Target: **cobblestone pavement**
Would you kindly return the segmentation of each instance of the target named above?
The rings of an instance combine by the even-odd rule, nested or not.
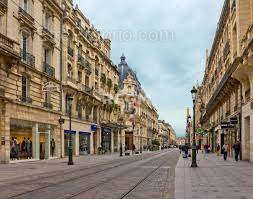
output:
[[[203,154],[199,153],[197,158],[198,162],[198,168],[190,168],[191,159],[184,159],[180,156],[176,169],[175,196],[176,199],[253,199],[253,163],[242,161],[236,162],[231,158],[226,161],[223,160],[222,156],[217,157],[215,154],[209,154],[205,158]]]
[[[88,161],[86,162],[80,160],[72,167],[66,166],[66,160],[55,160],[55,167],[51,161],[40,163],[36,162],[32,163],[24,163],[2,166],[3,170],[12,172],[9,179],[7,174],[0,178],[0,198],[23,198],[27,199],[32,198],[44,198],[48,199],[53,198],[99,198],[110,198],[174,198],[174,184],[175,168],[178,158],[178,152],[172,149],[164,151],[156,152],[149,152],[142,155],[136,155],[122,158],[114,157],[110,157],[101,158],[92,163]],[[28,174],[27,166],[31,168],[31,174]],[[24,168],[26,172],[22,173],[19,167]],[[19,172],[15,177],[16,167]],[[49,167],[47,172],[45,167]],[[42,166],[42,171],[39,170]]]

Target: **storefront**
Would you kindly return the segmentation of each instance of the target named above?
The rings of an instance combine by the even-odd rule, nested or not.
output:
[[[79,134],[79,155],[86,155],[90,154],[90,137],[91,133],[88,132],[84,132],[80,131]]]
[[[48,159],[53,156],[55,156],[55,150],[56,146],[54,129],[50,124],[37,123],[30,121],[21,120],[15,119],[10,119],[10,161],[34,159],[36,160],[43,159]]]
[[[106,152],[110,152],[111,150],[111,128],[107,127],[103,127],[102,130],[102,142],[101,140],[103,150]]]

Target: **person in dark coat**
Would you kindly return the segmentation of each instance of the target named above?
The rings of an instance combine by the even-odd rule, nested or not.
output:
[[[241,145],[239,140],[237,140],[237,141],[234,145],[233,147],[235,152],[235,160],[238,161],[238,157],[241,149]]]
[[[27,159],[31,158],[31,153],[30,155],[31,149],[31,144],[30,139],[29,137],[26,141],[26,157]]]

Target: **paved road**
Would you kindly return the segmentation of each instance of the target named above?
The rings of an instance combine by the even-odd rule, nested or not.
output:
[[[175,180],[175,169],[178,159],[179,154],[177,150],[168,150],[166,151],[152,153],[104,162],[90,167],[84,166],[80,166],[75,169],[68,169],[65,171],[59,171],[40,173],[39,175],[15,178],[2,182],[0,188],[0,198],[34,199],[38,198],[43,199],[43,198],[48,199],[62,198],[66,199],[70,198],[81,199],[96,199],[145,198],[159,198],[170,199],[174,198]]]

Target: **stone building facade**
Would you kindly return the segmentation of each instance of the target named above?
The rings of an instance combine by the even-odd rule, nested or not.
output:
[[[126,57],[122,54],[120,63],[118,66],[120,73],[120,80],[119,84],[120,90],[118,97],[119,105],[120,103],[122,113],[125,115],[125,124],[128,128],[125,129],[123,135],[126,148],[132,150],[134,145],[137,150],[147,149],[151,144],[152,139],[158,132],[158,112],[149,99],[146,95],[139,82],[135,72],[129,67],[126,61]]]
[[[1,139],[0,154],[1,162],[8,163],[11,159],[20,160],[29,158],[38,159],[48,159],[54,156],[60,156],[60,132],[58,122],[61,114],[60,109],[60,94],[59,90],[60,84],[60,41],[56,37],[56,33],[60,32],[60,22],[63,13],[61,8],[57,2],[48,0],[43,1],[33,0],[10,1],[4,0],[0,2],[0,104],[0,133]],[[50,147],[54,141],[54,148]],[[29,143],[24,147],[25,142]]]
[[[225,0],[210,54],[207,52],[205,73],[201,87],[202,91],[202,105],[203,107],[201,119],[201,124],[207,133],[207,142],[210,146],[212,151],[215,151],[218,144],[221,146],[226,142],[229,146],[229,154],[232,155],[232,147],[237,139],[241,140],[242,146],[242,158],[246,160],[253,160],[253,147],[251,141],[253,137],[252,112],[252,67],[251,58],[252,60],[252,30],[253,8],[252,1],[248,0]],[[236,124],[229,125],[232,120],[237,120]],[[224,124],[229,124],[228,128],[224,128]]]

